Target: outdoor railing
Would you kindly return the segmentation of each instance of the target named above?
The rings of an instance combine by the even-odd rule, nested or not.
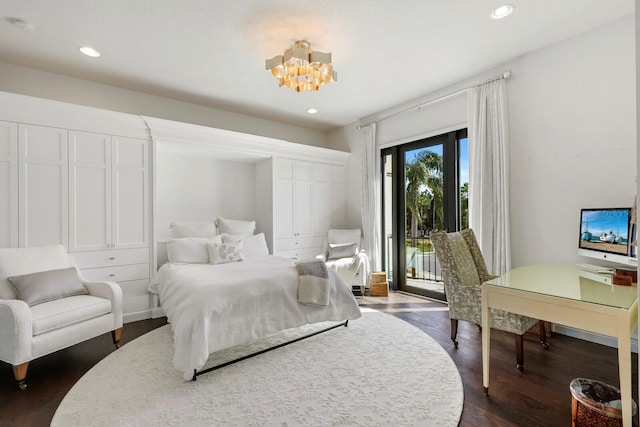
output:
[[[424,236],[418,237],[406,236],[406,268],[407,278],[418,280],[425,280],[438,282],[442,281],[440,266],[435,254],[430,238]],[[390,253],[392,237],[388,235],[386,238],[387,265],[391,265]]]

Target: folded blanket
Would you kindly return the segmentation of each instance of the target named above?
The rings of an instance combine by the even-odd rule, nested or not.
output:
[[[329,304],[330,284],[328,271],[325,263],[321,260],[296,261],[296,268],[298,272],[298,301],[302,304],[316,306],[326,306]]]

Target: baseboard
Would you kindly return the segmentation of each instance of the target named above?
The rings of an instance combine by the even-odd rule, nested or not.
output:
[[[616,338],[611,337],[590,332],[557,324],[553,324],[553,329],[554,333],[558,333],[564,335],[584,340],[616,348],[618,347]],[[637,334],[631,337],[631,351],[638,354],[638,341]]]
[[[151,318],[154,319],[166,316],[162,308],[163,307],[156,307],[151,310]]]
[[[125,314],[123,316],[123,323],[128,323],[152,318],[152,310],[146,310],[144,311],[137,312]]]

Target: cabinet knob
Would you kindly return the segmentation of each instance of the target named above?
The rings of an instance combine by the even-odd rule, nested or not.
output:
[[[109,257],[109,260],[115,260],[115,257]]]
[[[109,274],[109,277],[115,277],[115,274]]]

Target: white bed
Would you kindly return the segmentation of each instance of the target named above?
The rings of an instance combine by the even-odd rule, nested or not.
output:
[[[171,325],[174,338],[174,366],[183,373],[185,379],[192,379],[195,370],[203,369],[210,353],[283,330],[307,324],[332,320],[338,321],[358,319],[361,315],[360,310],[351,290],[343,279],[332,270],[328,270],[330,281],[330,301],[328,306],[321,307],[299,304],[298,299],[298,274],[293,259],[269,255],[248,258],[243,261],[220,264],[192,264],[170,263],[163,265],[153,279],[149,289],[158,294],[163,309]]]

